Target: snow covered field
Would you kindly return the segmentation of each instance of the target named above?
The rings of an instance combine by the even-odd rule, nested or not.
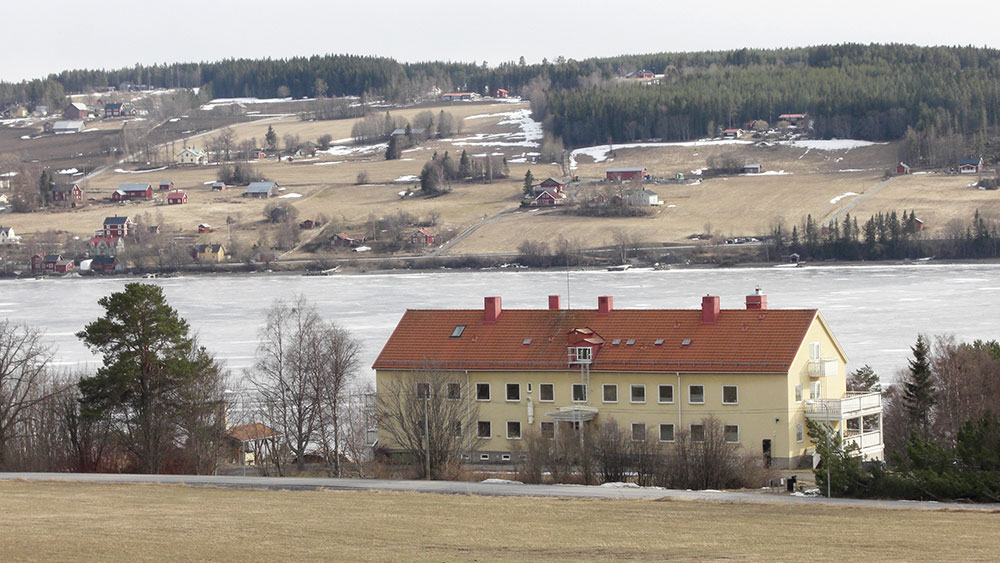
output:
[[[720,294],[723,308],[742,308],[745,295],[760,283],[772,308],[819,308],[850,358],[850,370],[868,363],[886,380],[905,364],[918,332],[934,335],[948,332],[960,339],[995,338],[1000,309],[1000,265],[944,265],[924,264],[905,266],[863,266],[657,271],[637,269],[626,272],[586,271],[569,274],[572,308],[596,308],[597,295],[613,295],[617,308],[697,308],[704,293]],[[236,373],[251,364],[257,341],[257,331],[273,298],[304,294],[326,316],[355,333],[364,343],[362,362],[365,374],[406,308],[481,308],[484,296],[501,295],[504,308],[543,308],[546,294],[567,294],[567,273],[528,271],[397,273],[360,276],[229,275],[197,276],[150,280],[163,287],[170,303],[191,323],[205,345]],[[93,278],[0,280],[0,314],[14,322],[25,322],[47,330],[47,339],[56,346],[57,365],[71,368],[95,359],[73,335],[102,312],[96,300],[134,280]],[[436,289],[432,292],[400,291],[415,284]],[[63,306],[68,298],[74,307]]]

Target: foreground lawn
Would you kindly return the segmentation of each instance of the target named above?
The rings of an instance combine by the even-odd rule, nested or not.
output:
[[[240,560],[244,561],[305,560],[512,560],[599,559],[692,560],[720,559],[816,560],[991,560],[1000,552],[1000,514],[968,511],[919,511],[809,506],[783,506],[665,501],[570,500],[439,495],[408,493],[313,491],[305,492],[224,489],[165,485],[104,485],[65,483],[0,482],[0,552],[3,560]]]

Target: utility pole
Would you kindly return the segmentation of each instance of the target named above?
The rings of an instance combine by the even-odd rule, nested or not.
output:
[[[424,430],[425,452],[425,480],[431,480],[430,469],[430,442],[428,418],[427,403],[429,400],[430,390],[428,385],[427,395],[424,399]]]

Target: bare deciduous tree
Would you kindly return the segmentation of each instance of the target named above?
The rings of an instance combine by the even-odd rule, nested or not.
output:
[[[0,468],[4,467],[7,447],[15,427],[22,422],[31,407],[42,398],[37,391],[46,375],[48,365],[51,359],[51,351],[42,341],[42,333],[37,329],[24,325],[18,325],[4,319],[0,324]]]
[[[459,461],[460,454],[472,452],[479,440],[475,423],[478,418],[478,404],[471,400],[464,379],[453,373],[440,370],[430,365],[425,369],[399,375],[383,383],[378,392],[376,410],[379,427],[392,442],[390,446],[401,450],[419,464],[421,476],[428,478],[442,476]]]

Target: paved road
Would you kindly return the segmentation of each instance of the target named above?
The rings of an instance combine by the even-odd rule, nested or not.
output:
[[[824,226],[829,226],[840,219],[842,216],[850,211],[866,198],[876,194],[897,178],[894,176],[883,181],[874,188],[870,190],[866,191],[855,197],[844,207],[838,211],[829,219],[824,224]]]
[[[920,510],[961,509],[984,511],[1000,511],[1000,504],[979,504],[947,503],[804,497],[771,493],[669,490],[654,488],[622,488],[570,485],[529,485],[506,483],[321,478],[232,476],[93,474],[46,473],[0,473],[0,480],[57,481],[95,483],[151,483],[284,490],[313,490],[320,489],[339,490],[416,492],[446,494],[467,494],[489,496],[515,496],[600,499],[675,500],[795,505],[825,505]]]

